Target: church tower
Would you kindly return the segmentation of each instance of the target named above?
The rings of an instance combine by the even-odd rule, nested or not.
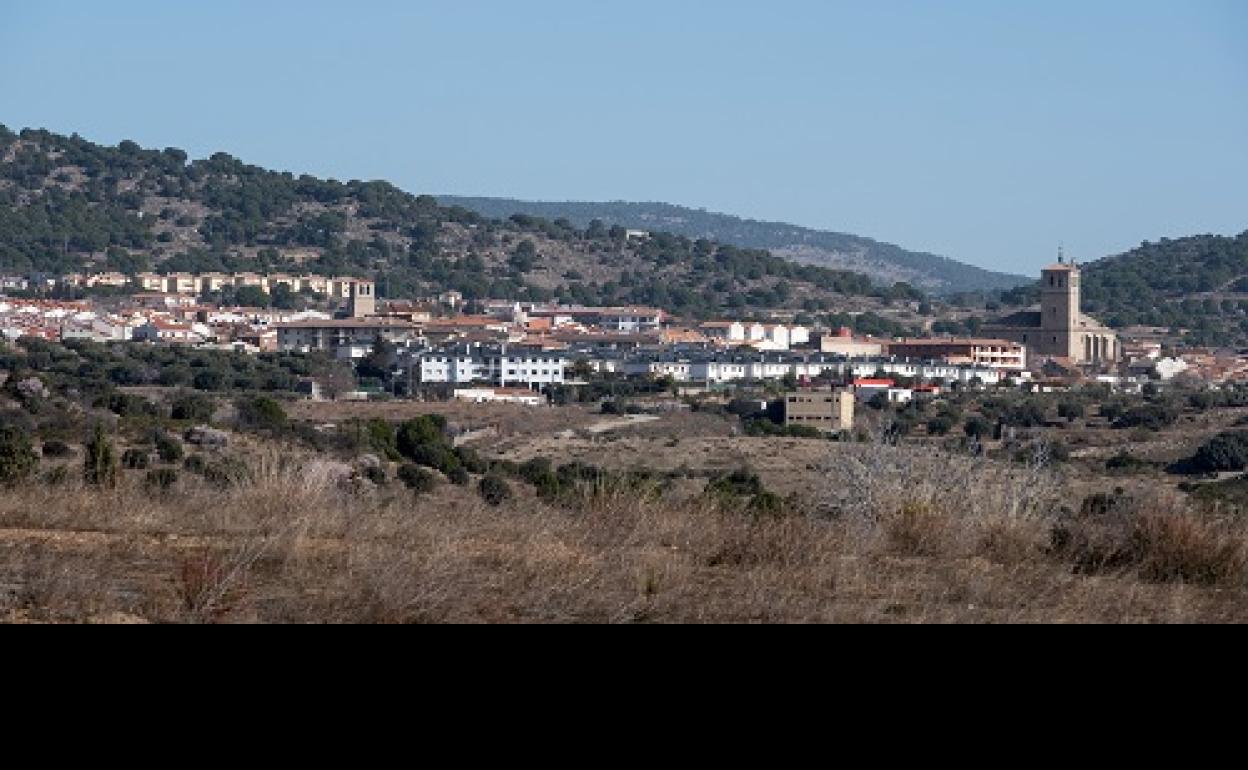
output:
[[[350,317],[358,319],[376,315],[376,307],[375,284],[367,281],[356,281],[350,284],[349,309]]]
[[[1079,334],[1081,327],[1081,272],[1077,264],[1066,262],[1064,255],[1059,255],[1058,263],[1047,268],[1042,272],[1041,303],[1042,318],[1041,322],[1042,338],[1039,348],[1047,354],[1079,360],[1083,358],[1083,351],[1079,343]]]

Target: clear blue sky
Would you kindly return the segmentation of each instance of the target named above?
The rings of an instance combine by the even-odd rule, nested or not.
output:
[[[564,200],[657,200],[861,234],[991,267],[1029,273],[1052,259],[1059,240],[1083,260],[1100,257],[1158,237],[1248,230],[1248,4],[1242,0],[1105,0],[862,2],[831,0],[427,0],[337,2],[269,0],[195,2],[0,0],[0,121],[13,128],[42,127],[111,144],[128,137],[148,146],[180,146],[198,157],[221,149],[259,165],[346,179],[386,178],[411,191]]]

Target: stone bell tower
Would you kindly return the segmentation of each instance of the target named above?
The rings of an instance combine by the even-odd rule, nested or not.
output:
[[[376,314],[376,307],[375,284],[368,281],[355,281],[350,285],[349,310],[351,318],[367,318]]]
[[[1045,268],[1042,273],[1041,300],[1041,339],[1036,348],[1041,354],[1082,360],[1084,351],[1080,343],[1081,319],[1081,272],[1077,264],[1065,261],[1064,254],[1059,254],[1058,263]]]

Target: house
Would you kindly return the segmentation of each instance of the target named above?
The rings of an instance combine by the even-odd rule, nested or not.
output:
[[[731,345],[740,344],[746,342],[746,330],[744,324],[734,321],[717,321],[704,323],[699,326],[699,331],[708,338],[714,341]]]
[[[133,339],[137,342],[149,342],[167,344],[184,344],[193,345],[202,344],[208,336],[207,330],[201,327],[197,329],[196,325],[179,323],[156,318],[135,329],[133,333]]]
[[[815,428],[826,433],[837,433],[853,430],[855,417],[855,396],[852,390],[847,389],[833,390],[806,389],[786,394],[785,401],[785,423],[787,427],[798,426]]]
[[[849,358],[870,358],[882,356],[884,352],[884,346],[880,341],[867,337],[856,337],[850,328],[843,327],[834,334],[823,334],[818,337],[818,348],[821,353],[842,356]]]
[[[915,394],[911,389],[899,388],[893,379],[859,379],[854,381],[853,386],[858,400],[864,403],[868,403],[883,395],[890,404],[906,404],[913,400]]]

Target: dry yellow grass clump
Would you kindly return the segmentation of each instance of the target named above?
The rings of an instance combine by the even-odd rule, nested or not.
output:
[[[878,447],[833,453],[804,501],[763,516],[701,497],[607,493],[549,505],[526,493],[497,508],[486,505],[470,490],[444,485],[434,494],[418,498],[404,489],[344,479],[341,467],[311,459],[263,453],[247,459],[252,473],[225,489],[186,477],[170,492],[150,492],[132,478],[105,492],[68,485],[7,490],[0,494],[0,619],[16,622],[621,622],[1232,622],[1248,620],[1248,530],[1236,519],[1209,518],[1168,497],[1073,508],[1042,469],[1018,469],[932,452]]]

